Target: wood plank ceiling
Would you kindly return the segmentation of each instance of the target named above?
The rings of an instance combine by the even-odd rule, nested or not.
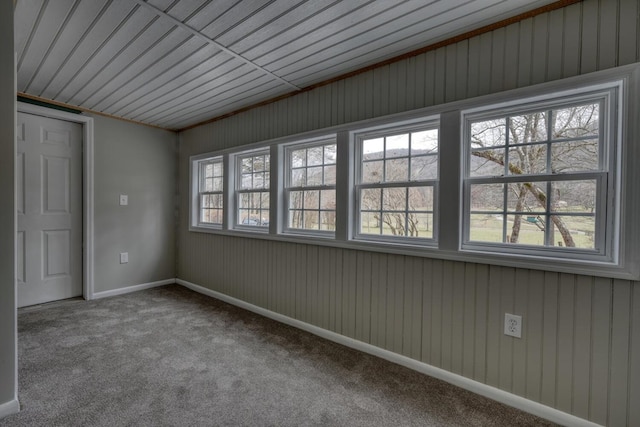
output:
[[[177,0],[18,0],[15,11],[18,92],[32,96],[169,129],[181,129],[253,104],[309,86],[553,2],[548,0]]]

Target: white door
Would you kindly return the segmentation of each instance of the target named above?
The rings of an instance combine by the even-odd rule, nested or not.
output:
[[[82,125],[18,112],[17,129],[17,168],[18,252],[18,306],[21,307],[78,296],[82,295]]]

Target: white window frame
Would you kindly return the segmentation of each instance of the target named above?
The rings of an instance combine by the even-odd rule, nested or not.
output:
[[[196,155],[190,157],[190,186],[189,231],[349,249],[549,271],[633,280],[640,280],[640,223],[636,220],[640,207],[640,168],[636,167],[640,154],[640,144],[635,143],[640,137],[640,64],[626,66],[406,112],[336,126]],[[608,195],[606,224],[605,255],[578,253],[573,257],[559,257],[552,251],[514,251],[511,245],[508,252],[499,246],[497,250],[465,240],[465,173],[466,169],[465,118],[477,114],[525,109],[565,97],[573,99],[598,92],[605,92],[616,89],[617,95],[610,107],[616,114],[607,132],[611,132],[609,143],[612,153],[607,152],[608,174],[606,182]],[[410,126],[432,120],[439,120],[439,176],[437,198],[433,203],[437,224],[432,244],[397,239],[387,240],[359,238],[355,232],[358,228],[355,178],[358,173],[357,136],[387,128]],[[334,236],[292,233],[285,230],[287,206],[285,202],[285,147],[291,144],[318,141],[333,136],[337,139],[336,228]],[[270,227],[236,227],[236,194],[234,190],[236,179],[236,156],[255,151],[270,152]],[[198,227],[198,197],[197,160],[223,156],[225,174],[224,197],[225,221],[221,227]]]
[[[353,174],[355,205],[352,217],[354,240],[366,242],[382,242],[386,244],[401,244],[437,247],[438,230],[438,202],[440,158],[440,136],[438,143],[438,151],[434,154],[428,154],[414,157],[437,157],[435,178],[416,180],[412,180],[410,170],[407,172],[408,179],[404,181],[363,182],[363,166],[365,162],[363,155],[363,141],[372,139],[388,137],[406,133],[410,135],[414,132],[434,129],[439,131],[439,119],[433,119],[397,125],[380,127],[363,131],[354,131],[355,147]],[[432,237],[417,237],[364,233],[360,232],[361,228],[361,221],[362,201],[360,196],[362,190],[372,189],[401,188],[422,187],[432,187],[433,200],[432,221]],[[387,160],[406,159],[410,169],[412,157],[411,144],[407,156],[388,158],[383,154],[383,170]],[[407,201],[404,211],[405,217],[409,214]]]
[[[291,193],[294,192],[333,190],[335,193],[337,186],[337,141],[335,136],[310,141],[293,143],[284,145],[284,161],[283,204],[283,222],[282,227],[283,233],[295,235],[295,234],[312,236],[324,238],[330,238],[335,236],[335,230],[330,230],[299,228],[294,228],[289,226],[291,213],[290,202]],[[291,182],[292,160],[291,153],[295,151],[327,146],[330,145],[336,145],[336,163],[334,163],[336,170],[336,181],[332,184],[324,184],[324,170],[323,172],[323,183],[316,185],[309,185],[293,186]],[[328,212],[319,205],[319,209],[307,209],[310,211],[317,211],[319,222],[321,217],[322,212]],[[308,160],[304,167],[294,169],[309,169]],[[329,164],[324,164],[324,153],[322,165],[316,165],[323,168]],[[337,208],[333,210],[334,215],[337,215]],[[303,216],[306,209],[301,210]],[[336,196],[336,206],[338,203],[337,194]]]
[[[224,219],[221,223],[215,223],[203,222],[201,219],[201,196],[207,194],[219,194],[223,198],[222,213],[223,219],[224,217],[227,203],[224,197],[224,189],[226,186],[226,169],[224,163],[223,155],[214,155],[204,154],[206,155],[194,156],[190,159],[190,173],[192,178],[191,193],[191,211],[190,230],[194,231],[200,229],[208,229],[219,230],[223,228]],[[202,171],[203,166],[209,163],[215,163],[220,162],[223,168],[223,190],[219,191],[202,191],[203,180]]]
[[[269,185],[262,188],[242,188],[242,161],[247,158],[258,157],[262,156],[269,157],[269,164],[271,164],[270,151],[268,146],[263,148],[235,153],[230,156],[230,162],[233,162],[235,170],[233,184],[233,228],[239,230],[265,233],[269,233],[269,226],[262,223],[266,218],[260,215],[260,223],[255,225],[244,224],[240,215],[241,197],[245,194],[259,194],[266,193],[269,197],[269,204],[268,208],[269,216],[266,220],[270,221],[272,209],[278,204],[272,202],[271,197],[271,167],[261,172],[269,174]],[[261,199],[260,212],[264,210]],[[252,175],[256,173],[252,168]]]
[[[517,255],[555,259],[577,260],[583,262],[593,261],[611,263],[617,262],[618,256],[615,238],[619,222],[619,208],[616,201],[620,200],[619,186],[620,176],[616,161],[619,150],[617,131],[617,118],[620,83],[615,83],[602,87],[587,87],[563,94],[550,93],[543,101],[523,99],[514,104],[489,105],[476,109],[461,112],[463,128],[463,216],[461,249],[498,254]],[[531,175],[471,176],[470,171],[471,148],[470,141],[471,123],[484,120],[499,119],[535,112],[555,110],[589,103],[599,103],[599,134],[598,139],[599,159],[598,170],[594,171],[555,173],[550,172]],[[581,180],[596,180],[596,212],[594,249],[575,248],[475,241],[470,239],[471,195],[471,186],[475,184],[506,184],[514,182],[544,182],[548,183]],[[548,204],[544,213],[545,222],[545,244],[549,244],[549,235],[551,210]],[[547,140],[541,143],[550,148],[552,141]],[[507,210],[495,214],[506,215]],[[506,209],[506,200],[502,207]]]

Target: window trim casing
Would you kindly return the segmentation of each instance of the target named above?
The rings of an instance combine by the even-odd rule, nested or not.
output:
[[[436,116],[428,116],[420,119],[394,123],[390,125],[385,125],[355,130],[351,133],[354,140],[354,163],[352,169],[353,183],[352,187],[354,208],[351,220],[353,232],[351,238],[355,241],[377,243],[396,244],[419,247],[431,247],[436,248],[438,244],[438,208],[440,173],[440,119]],[[364,161],[362,154],[362,144],[365,139],[382,138],[398,134],[431,129],[438,129],[438,152],[432,156],[437,156],[437,169],[435,178],[422,180],[412,180],[410,175],[406,181],[390,181],[375,183],[362,183],[362,168]],[[431,238],[402,236],[368,234],[360,232],[361,226],[361,204],[360,189],[367,189],[402,187],[408,188],[426,186],[432,187],[433,197],[433,229]],[[409,152],[407,158],[410,162],[411,156]]]
[[[462,146],[462,205],[460,251],[487,252],[497,255],[515,255],[582,262],[599,262],[613,264],[619,263],[619,248],[617,242],[620,226],[620,209],[622,172],[617,164],[616,159],[620,157],[622,140],[619,135],[618,120],[623,82],[619,80],[597,85],[581,87],[570,91],[546,93],[543,99],[523,99],[460,111],[462,132],[461,142]],[[606,190],[606,198],[599,197],[596,201],[597,205],[596,228],[598,250],[546,246],[470,241],[470,187],[475,183],[499,183],[518,182],[528,178],[533,181],[564,181],[580,178],[596,180],[598,188],[596,194],[602,195],[603,186]],[[470,177],[471,147],[467,143],[470,137],[470,125],[473,121],[496,118],[504,118],[536,111],[558,109],[579,105],[587,102],[599,103],[604,112],[600,111],[601,123],[598,140],[600,153],[599,170],[595,171],[554,174],[550,173],[534,175],[509,175],[505,177]]]
[[[640,135],[640,121],[635,119],[640,113],[640,64],[632,64],[614,68],[490,94],[389,115],[246,143],[227,148],[211,150],[207,153],[191,155],[189,159],[223,154],[226,162],[230,156],[241,151],[270,147],[272,167],[271,227],[268,234],[233,229],[226,223],[221,230],[204,229],[196,227],[189,221],[189,230],[224,236],[255,238],[267,240],[410,256],[520,268],[630,280],[640,280],[640,264],[636,261],[640,253],[640,225],[635,219],[640,209],[640,189],[632,184],[640,181],[640,170],[632,159],[640,158],[640,144],[633,143]],[[521,99],[545,99],[549,93],[578,93],[587,86],[608,85],[619,81],[622,85],[617,107],[622,107],[617,117],[618,141],[621,147],[616,163],[620,175],[619,190],[621,197],[615,201],[619,206],[620,220],[619,229],[614,237],[614,245],[619,248],[618,263],[574,260],[552,260],[548,257],[526,256],[515,254],[495,254],[459,248],[462,213],[462,181],[460,177],[463,162],[460,111],[500,104],[518,103]],[[440,117],[440,162],[446,166],[440,170],[439,215],[438,248],[381,242],[358,241],[353,239],[352,221],[348,220],[354,211],[350,169],[354,163],[353,132],[414,120],[419,121],[431,116]],[[281,197],[272,197],[278,190],[274,183],[275,152],[280,152],[282,144],[320,137],[332,133],[338,134],[338,154],[337,221],[335,238],[331,239],[284,234],[276,228],[279,222],[273,219],[282,212]],[[226,170],[230,171],[234,165],[231,161]],[[188,140],[192,137],[185,134],[184,139]]]
[[[282,189],[282,199],[281,203],[277,203],[281,208],[281,222],[280,234],[306,236],[310,236],[318,238],[330,239],[336,237],[336,231],[324,230],[302,229],[292,228],[288,226],[290,213],[289,202],[290,200],[289,195],[291,191],[321,190],[332,189],[336,192],[336,206],[335,213],[337,222],[339,200],[337,196],[338,178],[338,143],[336,133],[315,138],[284,143],[280,144],[282,148],[280,152],[279,163],[278,167],[282,169],[282,183],[280,186]],[[290,169],[291,151],[298,149],[306,149],[333,144],[336,144],[336,183],[332,185],[290,187]]]

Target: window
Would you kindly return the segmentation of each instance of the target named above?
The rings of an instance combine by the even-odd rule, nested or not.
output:
[[[199,210],[198,223],[201,225],[214,225],[221,226],[223,221],[223,211],[224,207],[223,198],[223,193],[224,171],[222,157],[217,157],[198,161],[198,202]]]
[[[465,246],[478,245],[533,254],[552,251],[556,256],[570,257],[594,254],[602,256],[609,252],[611,229],[608,225],[614,213],[613,202],[615,177],[612,173],[615,154],[609,133],[611,127],[613,110],[610,106],[612,91],[573,98],[562,98],[543,105],[496,112],[491,110],[465,117],[467,154],[465,184],[466,213]]]
[[[237,212],[236,225],[242,227],[267,227],[269,224],[269,215],[270,199],[269,195],[270,181],[270,159],[269,150],[242,154],[236,156],[236,167],[237,173],[235,187]]]
[[[287,228],[292,231],[308,230],[306,231],[334,232],[336,224],[336,171],[337,149],[335,139],[307,144],[298,144],[287,147],[286,154],[285,200],[288,207],[287,214]]]
[[[373,240],[387,239],[393,241],[403,240],[434,239],[434,204],[437,197],[439,133],[436,122],[408,128],[398,128],[357,135],[358,166],[356,178],[357,216],[356,234],[358,238]]]

